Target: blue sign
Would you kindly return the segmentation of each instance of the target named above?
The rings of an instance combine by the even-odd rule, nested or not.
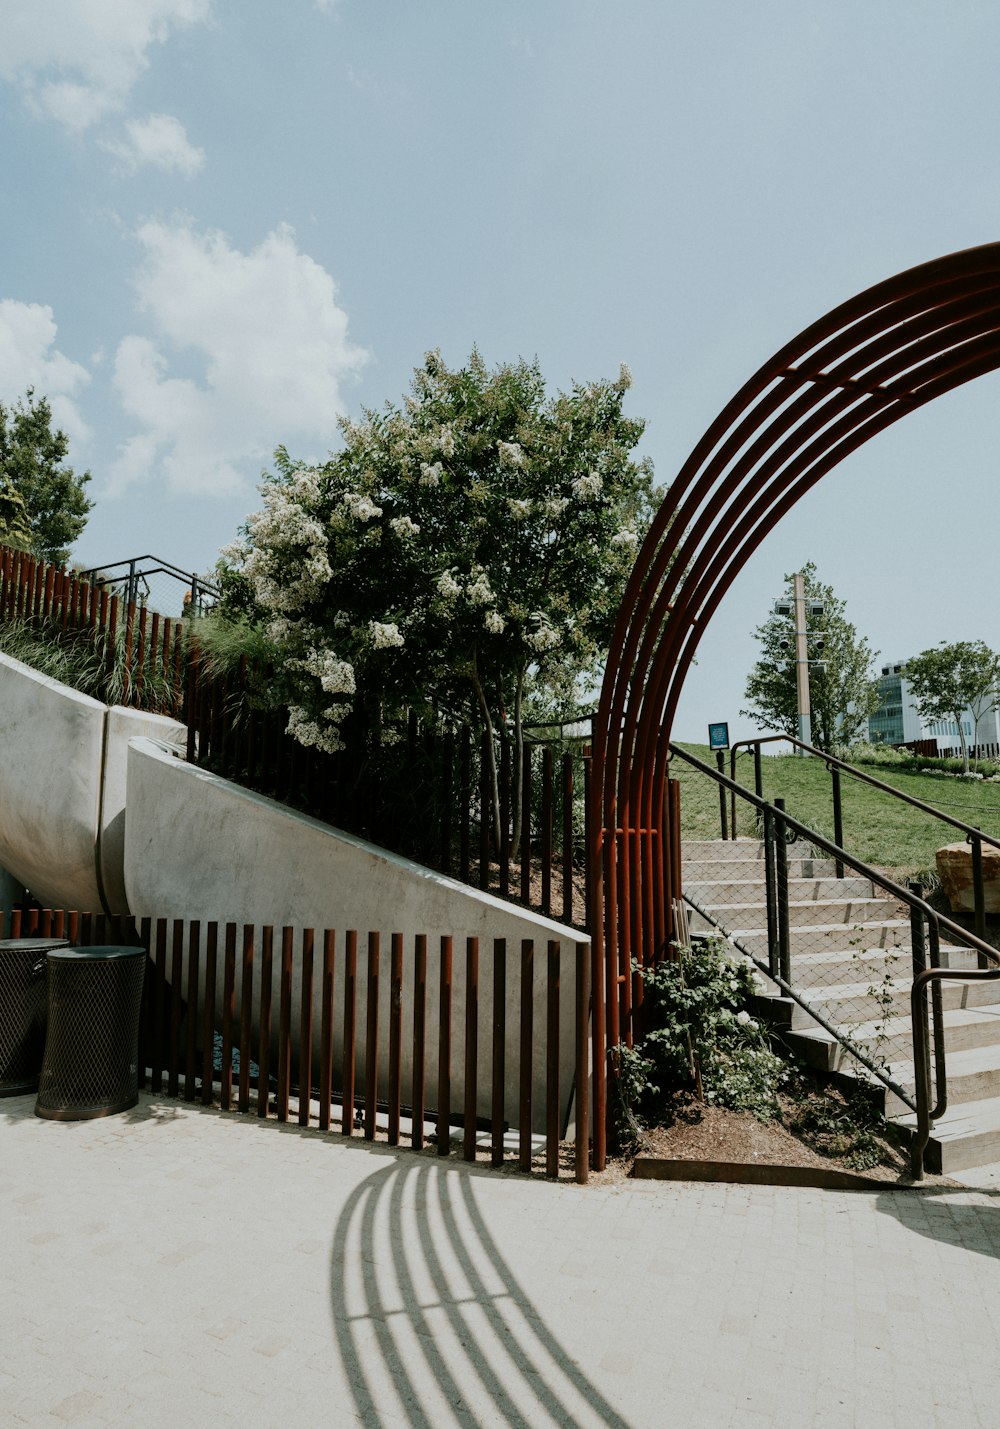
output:
[[[709,735],[709,745],[712,750],[729,749],[729,742],[728,722],[710,723],[708,727]]]

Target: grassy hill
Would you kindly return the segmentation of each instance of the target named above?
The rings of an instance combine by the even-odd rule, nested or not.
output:
[[[948,843],[964,840],[963,833],[843,773],[842,798],[845,848],[865,861],[908,878],[934,868],[934,850]],[[993,836],[1000,839],[1000,783],[862,766],[863,772]],[[787,811],[805,824],[832,839],[833,821],[830,773],[820,759],[786,755],[763,759],[764,798],[785,797]],[[690,838],[718,838],[720,834],[718,786],[680,759],[674,759],[670,771],[681,783],[682,832]],[[738,833],[742,836],[755,836],[754,809],[738,803]],[[753,790],[753,762],[751,754],[741,752],[737,767],[737,781]],[[686,744],[681,746],[714,768],[716,756],[704,745]]]

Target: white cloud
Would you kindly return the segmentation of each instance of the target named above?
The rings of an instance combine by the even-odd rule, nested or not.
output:
[[[63,429],[73,441],[85,441],[89,435],[89,429],[77,406],[76,397],[91,380],[86,368],[67,357],[55,347],[58,328],[51,307],[3,298],[0,302],[0,400],[8,404],[23,396],[30,386],[50,401],[55,425]]]
[[[148,50],[167,40],[173,30],[210,20],[212,0],[4,0],[0,7],[0,77],[19,88],[33,108],[75,131],[82,131],[124,107],[134,85],[149,64]]]
[[[119,158],[126,173],[130,174],[142,167],[150,166],[192,177],[200,171],[206,160],[204,150],[193,146],[188,139],[183,124],[174,116],[163,114],[151,114],[145,120],[133,119],[125,124],[126,137],[124,141],[106,140],[101,146]]]
[[[152,335],[129,335],[120,342],[115,358],[114,385],[123,407],[140,429],[122,447],[112,470],[112,490],[120,491],[142,479],[163,478],[174,491],[210,495],[234,488],[259,471],[279,443],[326,449],[335,442],[337,417],[344,409],[341,386],[359,371],[367,355],[349,342],[347,314],[337,305],[335,282],[320,264],[298,250],[292,230],[281,226],[249,253],[232,248],[223,233],[198,233],[191,225],[148,222],[136,234],[145,256],[134,281],[141,310],[149,319]],[[173,374],[171,364],[193,360],[203,368],[201,378]]]

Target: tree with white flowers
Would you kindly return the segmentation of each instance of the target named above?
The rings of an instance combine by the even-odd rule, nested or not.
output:
[[[239,540],[222,554],[223,612],[247,617],[265,629],[290,715],[288,731],[303,744],[336,751],[344,719],[361,705],[381,740],[399,737],[393,723],[406,708],[424,709],[447,723],[474,717],[489,734],[495,825],[500,828],[494,738],[499,728],[511,731],[519,752],[525,698],[531,688],[554,689],[570,699],[580,679],[598,672],[629,569],[654,507],[651,464],[631,458],[645,425],[621,410],[631,378],[625,366],[616,381],[593,382],[547,398],[537,363],[517,362],[489,370],[475,350],[465,366],[451,371],[437,352],[429,352],[402,404],[340,422],[345,446],[319,468],[295,461],[281,448],[261,488],[264,507],[246,522]]]

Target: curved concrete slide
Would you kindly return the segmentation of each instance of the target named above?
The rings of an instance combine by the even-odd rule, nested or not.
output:
[[[434,1106],[436,1086],[440,934],[453,935],[452,1106],[459,1109],[464,1081],[465,938],[479,937],[479,1037],[477,1061],[480,1115],[489,1116],[492,1041],[493,939],[507,939],[507,966],[505,1091],[509,1118],[517,1119],[521,940],[534,939],[534,1008],[533,1125],[544,1130],[545,1096],[544,1052],[547,944],[552,939],[561,943],[560,1103],[564,1122],[571,1100],[574,1066],[575,946],[585,935],[397,856],[186,763],[168,748],[148,738],[135,738],[129,745],[124,867],[127,900],[134,915],[254,924],[258,943],[261,924],[275,927],[275,979],[281,966],[278,951],[282,925],[317,930],[313,1017],[314,1047],[318,1053],[323,929],[336,929],[334,1068],[338,1072],[342,1059],[344,932],[353,928],[359,932],[357,995],[358,1076],[362,1076],[366,1019],[366,934],[373,929],[382,934],[381,981],[388,982],[390,934],[404,933],[404,1103],[410,1096],[414,934],[427,933],[427,1105]],[[388,1051],[388,998],[382,989],[379,1032],[380,1066],[385,1071]],[[301,1000],[300,937],[296,937],[292,1014],[296,1037]],[[220,957],[215,1005],[221,1009],[223,965]],[[254,1031],[258,1029],[259,998],[254,997]],[[236,975],[237,1017],[241,977]]]
[[[46,906],[127,915],[130,911],[126,899],[124,873],[124,819],[128,742],[134,735],[152,735],[171,745],[183,745],[186,729],[175,720],[121,707],[110,708],[0,653],[0,864]]]

